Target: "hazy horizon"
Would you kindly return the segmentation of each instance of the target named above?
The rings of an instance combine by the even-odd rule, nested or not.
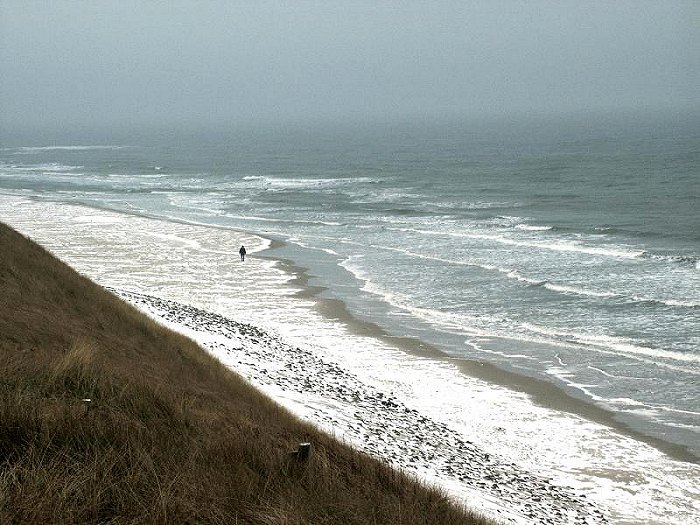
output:
[[[233,123],[455,118],[462,116],[478,118],[566,113],[699,112],[700,9],[695,2],[654,3],[650,2],[526,3],[450,2],[379,5],[363,2],[350,5],[309,2],[285,3],[178,2],[172,3],[128,2],[113,4],[81,2],[44,3],[5,1],[0,8],[0,131],[21,128],[60,130],[75,127],[162,125],[200,126]]]

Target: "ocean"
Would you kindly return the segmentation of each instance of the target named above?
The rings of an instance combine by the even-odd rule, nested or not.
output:
[[[435,363],[435,377],[424,369],[412,379],[414,401],[469,433],[468,397],[479,398],[457,384],[468,376],[503,396],[490,414],[489,448],[539,469],[538,454],[554,436],[560,444],[546,468],[591,489],[597,478],[613,479],[579,453],[582,447],[631,481],[653,461],[659,461],[656,482],[685,487],[673,495],[654,485],[666,503],[639,515],[639,523],[683,521],[700,513],[698,495],[690,490],[700,457],[700,121],[694,117],[613,115],[547,118],[289,125],[203,129],[114,130],[91,133],[68,132],[60,140],[4,134],[0,150],[0,192],[11,205],[0,206],[0,220],[27,227],[58,253],[74,254],[103,283],[205,306],[304,341],[343,326],[345,342],[337,352],[361,370],[368,338],[391,348],[391,359],[366,373],[388,383],[401,381],[401,356]],[[143,253],[151,253],[155,260],[127,277],[109,270],[110,260],[77,255],[70,238],[93,255],[104,245],[121,246],[135,232],[107,218],[108,228],[93,230],[102,211],[138,221]],[[247,232],[253,258],[268,262],[265,272],[240,280],[228,264],[238,263],[238,245],[226,245],[226,231]],[[180,284],[181,296],[169,296],[188,267],[177,250],[188,243],[217,254],[217,265]],[[557,426],[558,413],[597,424],[573,458],[565,450],[578,431]],[[523,418],[534,426],[525,434],[507,434]],[[625,446],[613,452],[609,436],[625,440]],[[643,498],[648,480],[628,490]],[[526,402],[540,415],[526,415],[518,404]],[[444,366],[455,367],[459,374],[443,376]],[[607,481],[595,490],[614,494]],[[440,383],[438,399],[426,391]],[[157,280],[171,274],[168,286]]]

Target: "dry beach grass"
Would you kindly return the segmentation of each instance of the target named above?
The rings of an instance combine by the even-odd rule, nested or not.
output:
[[[0,224],[0,523],[96,523],[429,524],[487,523],[451,503],[444,495],[335,440],[293,417],[183,336],[167,330],[73,270],[12,229]],[[288,453],[304,440],[314,444],[311,460],[298,462]]]

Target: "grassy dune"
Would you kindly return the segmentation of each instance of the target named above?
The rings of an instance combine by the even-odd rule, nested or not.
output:
[[[61,262],[7,226],[0,224],[0,523],[123,523],[332,524],[486,524],[449,502],[445,496],[332,439],[290,415],[184,337],[163,328]],[[299,463],[288,454],[302,441],[313,442],[312,460]]]

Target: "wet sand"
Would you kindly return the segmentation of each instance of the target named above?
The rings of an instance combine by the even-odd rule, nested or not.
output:
[[[565,393],[552,384],[541,385],[542,405],[558,408],[553,413],[528,401],[539,392],[531,379],[481,364],[453,359],[415,339],[391,336],[374,324],[355,320],[341,302],[326,299],[307,271],[277,257],[280,252],[270,249],[253,253],[243,265],[235,252],[243,241],[258,250],[270,246],[271,237],[231,228],[217,228],[96,210],[86,215],[90,207],[39,202],[5,206],[0,198],[0,209],[24,232],[31,234],[77,269],[103,285],[171,299],[158,318],[185,331],[232,368],[244,375],[269,395],[313,423],[364,450],[441,486],[456,498],[477,509],[487,508],[510,523],[613,523],[625,524],[688,523],[698,516],[695,464],[672,461],[651,447],[575,415]],[[562,445],[551,446],[536,422],[540,412],[552,414],[563,431],[556,433]],[[448,398],[457,391],[469,409],[447,414],[442,408],[461,408]],[[596,439],[603,429],[604,449],[588,447],[588,439]],[[259,330],[240,323],[266,327],[269,336],[262,337]],[[493,388],[474,377],[490,378]],[[355,333],[372,337],[365,344]],[[387,367],[376,375],[372,371],[375,366]],[[273,249],[286,245],[273,239]],[[252,301],[259,315],[250,315]],[[47,210],[56,220],[46,222]],[[461,362],[474,368],[458,369]],[[287,301],[295,294],[303,299]],[[299,325],[287,330],[287,322]],[[152,301],[143,296],[142,306]],[[327,317],[340,321],[325,323]]]
[[[617,419],[615,413],[584,399],[574,396],[550,382],[498,367],[490,363],[470,359],[450,357],[435,346],[412,337],[394,336],[378,325],[369,321],[361,320],[352,315],[342,301],[319,296],[326,288],[310,284],[308,269],[297,265],[292,260],[274,257],[274,250],[285,247],[285,242],[279,239],[269,238],[271,243],[268,249],[254,256],[275,261],[282,270],[294,276],[287,284],[300,289],[296,296],[315,300],[317,311],[326,318],[342,322],[356,335],[373,337],[401,350],[416,356],[448,361],[456,365],[461,372],[492,384],[503,386],[512,390],[527,394],[533,402],[542,407],[572,414],[606,426],[621,434],[650,445],[675,460],[700,464],[700,456],[696,455],[685,446],[667,441],[644,433]]]
[[[193,307],[143,294],[119,290],[111,290],[164,324],[194,339],[228,366],[288,408],[362,450],[400,469],[453,488],[451,493],[463,503],[505,523],[547,525],[566,523],[585,525],[609,524],[609,520],[598,506],[577,490],[557,484],[548,478],[531,473],[497,456],[486,452],[447,426],[406,405],[390,392],[382,391],[362,381],[355,375],[309,350],[288,344],[278,336],[249,325]]]

